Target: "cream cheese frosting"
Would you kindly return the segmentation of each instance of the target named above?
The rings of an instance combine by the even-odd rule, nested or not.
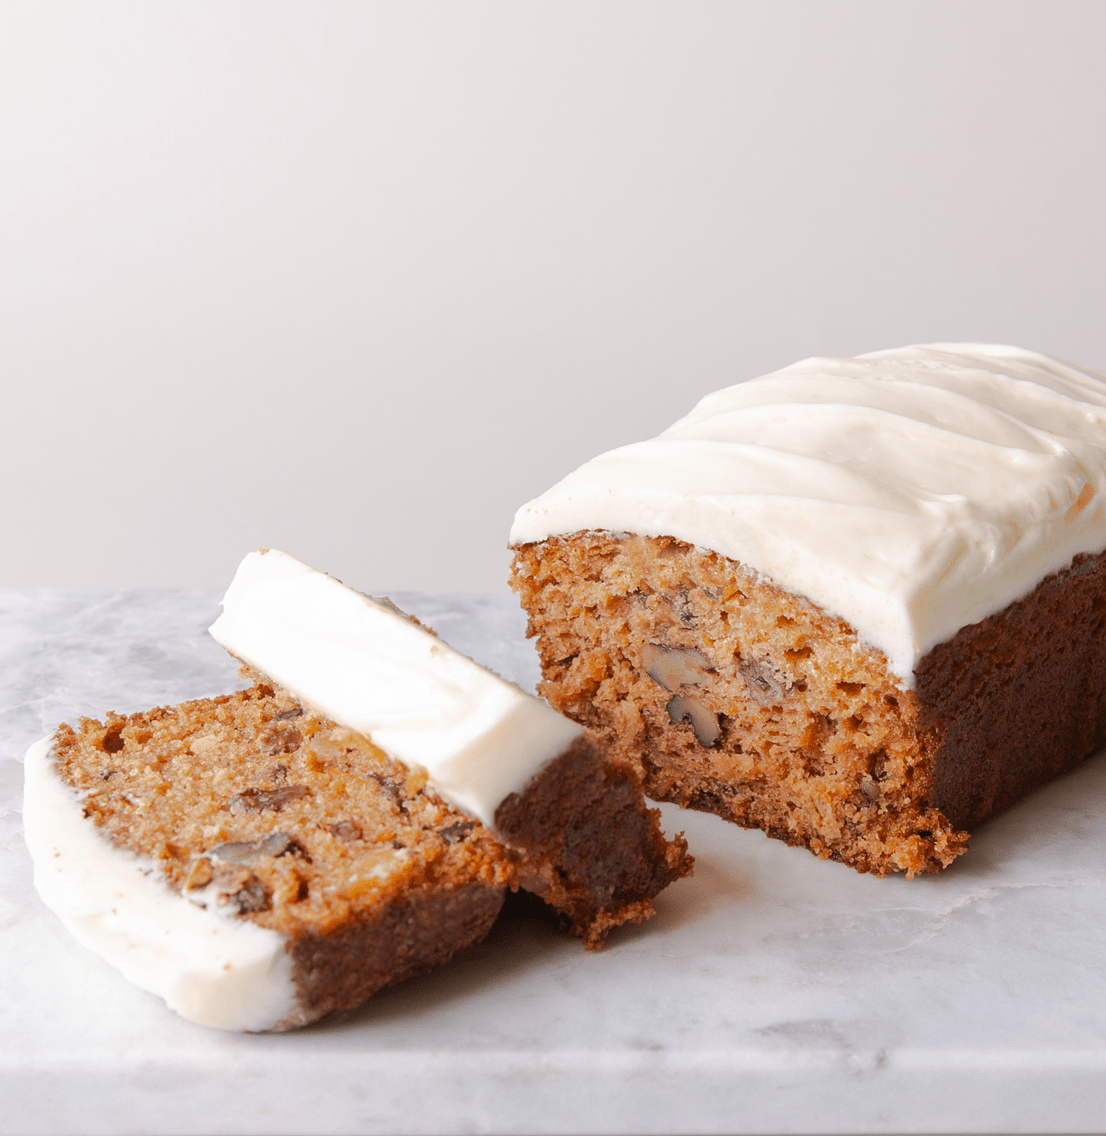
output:
[[[1067,566],[1076,554],[1106,550],[1106,375],[1006,345],[940,344],[878,352],[852,359],[813,358],[709,395],[657,438],[616,449],[591,460],[517,512],[510,538],[512,547],[590,529],[672,537],[724,554],[847,621],[863,640],[883,651],[903,686],[912,687],[917,663],[932,647],[1029,593],[1046,576]]]
[[[541,701],[458,653],[400,613],[271,548],[245,557],[223,600],[223,611],[210,633],[229,652],[260,671],[329,718],[365,736],[386,753],[409,766],[422,766],[440,795],[493,828],[496,807],[584,732]]]
[[[34,863],[34,883],[42,898],[81,944],[101,956],[138,987],[162,996],[170,1007],[190,1021],[215,1028],[257,1031],[270,1029],[292,1018],[297,1001],[285,936],[220,911],[215,905],[201,906],[172,891],[152,865],[110,843],[84,815],[78,794],[62,781],[55,768],[52,736],[33,745],[25,757],[24,835]]]

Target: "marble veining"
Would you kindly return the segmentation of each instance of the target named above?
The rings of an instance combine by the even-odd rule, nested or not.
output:
[[[668,829],[686,829],[697,873],[661,895],[656,920],[615,934],[606,951],[594,957],[527,914],[504,917],[486,941],[432,974],[382,993],[351,1015],[282,1037],[221,1034],[180,1020],[71,940],[33,892],[19,824],[23,752],[58,721],[112,709],[125,711],[231,689],[236,667],[205,634],[217,610],[218,593],[0,589],[0,956],[11,979],[0,1005],[0,1132],[53,1133],[345,1133],[1102,1132],[1106,1122],[1106,761],[1097,757],[980,829],[967,855],[937,878],[875,880],[703,815],[663,808]],[[531,689],[538,670],[512,597],[409,595],[391,597],[480,661]]]

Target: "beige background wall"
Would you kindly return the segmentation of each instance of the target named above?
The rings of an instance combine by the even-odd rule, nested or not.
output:
[[[668,3],[102,3],[73,6],[40,2],[0,6],[0,584],[222,587],[247,549],[276,545],[367,589],[501,590],[513,509],[595,452],[657,432],[708,391],[812,354],[848,354],[925,340],[1004,340],[1106,368],[1106,3],[992,3]]]

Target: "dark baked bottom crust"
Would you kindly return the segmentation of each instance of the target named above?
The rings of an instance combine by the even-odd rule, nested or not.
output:
[[[638,765],[648,796],[703,810],[878,875],[940,870],[967,848],[968,830],[1106,743],[1106,652],[1101,635],[1106,592],[1106,567],[1101,556],[1081,557],[1004,611],[962,631],[923,658],[911,692],[889,673],[884,655],[862,643],[847,624],[720,555],[668,538],[588,532],[517,548],[512,583],[522,600],[543,664],[542,692],[553,705],[595,731],[612,752]]]
[[[306,934],[288,943],[293,963],[293,978],[298,996],[297,1014],[274,1027],[275,1031],[290,1029],[359,1005],[375,992],[446,963],[457,952],[482,940],[493,924],[503,903],[504,891],[472,884],[451,889],[438,889],[426,894],[416,894],[391,904],[376,921],[356,923],[322,935]]]

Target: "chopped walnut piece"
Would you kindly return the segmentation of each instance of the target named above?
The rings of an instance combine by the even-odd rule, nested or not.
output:
[[[251,874],[243,885],[233,894],[228,897],[228,904],[235,908],[239,914],[265,911],[270,908],[270,898],[268,890],[263,882],[256,876]]]
[[[783,686],[776,677],[774,671],[766,661],[745,660],[741,663],[738,669],[746,684],[750,696],[760,705],[765,708],[781,705],[790,693],[790,687]]]
[[[683,589],[664,597],[664,602],[671,611],[679,620],[683,627],[688,628],[694,627],[697,621],[696,615],[690,599],[688,590]]]
[[[651,678],[670,692],[676,692],[683,686],[700,684],[705,675],[713,671],[711,664],[698,650],[674,648],[648,643],[642,649],[642,659],[645,669]]]
[[[373,772],[368,775],[378,783],[389,799],[400,811],[404,811],[404,797],[400,786],[390,778],[378,773]]]
[[[299,730],[293,726],[284,726],[272,729],[261,737],[260,741],[262,751],[267,754],[274,755],[293,753],[302,743],[304,738]]]
[[[305,785],[294,785],[266,790],[255,788],[246,790],[232,799],[229,806],[231,812],[253,812],[267,810],[280,811],[285,805],[310,795],[310,791]]]
[[[464,840],[470,831],[477,826],[475,821],[458,821],[441,830],[439,834],[448,844],[453,844]]]
[[[337,839],[347,843],[362,839],[363,835],[361,827],[351,820],[345,820],[327,825],[329,832]]]
[[[277,857],[290,854],[310,859],[300,842],[288,834],[277,832],[255,841],[245,842],[228,842],[209,849],[206,854],[228,864],[249,864],[259,857]]]
[[[721,735],[717,714],[711,711],[701,702],[690,694],[676,694],[667,704],[666,708],[669,716],[673,723],[678,724],[686,720],[690,720],[699,743],[708,748],[713,747]]]

